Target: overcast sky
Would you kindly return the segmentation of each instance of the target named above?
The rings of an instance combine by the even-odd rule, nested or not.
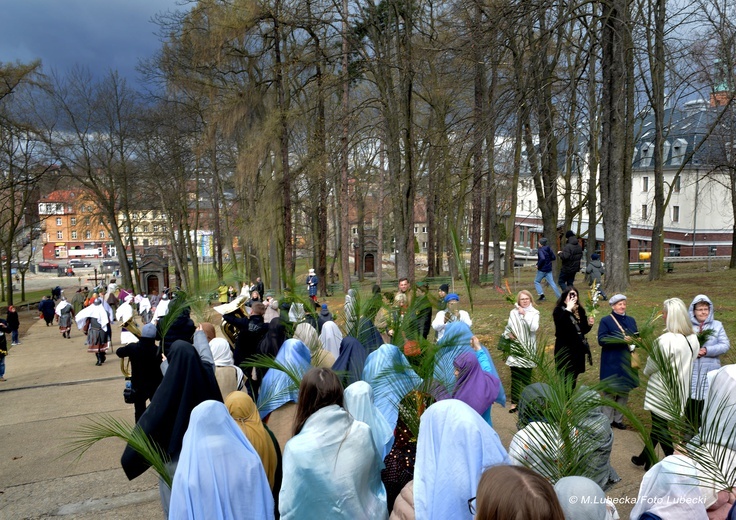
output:
[[[155,33],[159,28],[150,21],[156,13],[179,10],[178,0],[0,0],[0,62],[17,61],[28,62],[38,58],[42,60],[45,73],[53,69],[63,74],[77,64],[87,67],[95,77],[99,77],[111,69],[116,70],[135,86],[140,82],[135,68],[141,58],[151,57],[161,45]]]

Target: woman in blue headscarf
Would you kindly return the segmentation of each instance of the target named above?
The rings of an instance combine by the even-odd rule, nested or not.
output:
[[[406,358],[396,345],[384,344],[377,350],[368,355],[364,369],[362,379],[372,386],[374,393],[374,401],[376,406],[388,422],[392,431],[395,429],[398,418],[398,407],[402,399],[410,392],[418,387],[422,382],[421,378],[414,372]]]
[[[188,428],[184,437],[179,463],[173,480],[169,518],[182,519],[215,518],[226,520],[266,520],[274,518],[274,502],[261,459],[256,451],[230,415],[223,403],[215,401],[205,401],[193,409]]]
[[[419,430],[414,478],[404,489],[394,505],[393,515],[400,518],[412,515],[406,512],[413,507],[416,519],[427,520],[463,519],[472,520],[473,516],[468,509],[468,499],[476,496],[477,486],[484,469],[499,464],[510,464],[510,459],[497,433],[468,405],[456,399],[449,399],[432,404],[422,416]]]
[[[263,380],[258,398],[259,413],[263,419],[274,410],[291,401],[296,401],[298,393],[298,387],[288,374],[280,370],[269,370]],[[311,355],[309,349],[302,341],[295,339],[289,339],[284,342],[276,357],[276,361],[288,369],[301,376],[311,368]]]
[[[291,438],[293,421],[298,395],[298,383],[288,374],[280,370],[273,368],[268,370],[262,382],[258,397],[259,414],[263,420],[276,437],[280,446],[284,446],[287,441]],[[281,364],[293,374],[300,381],[303,376],[311,367],[311,355],[309,349],[302,341],[295,339],[289,339],[284,342],[276,357],[275,361]]]

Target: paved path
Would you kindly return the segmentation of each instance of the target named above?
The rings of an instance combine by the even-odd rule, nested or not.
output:
[[[21,339],[21,345],[13,347],[6,359],[6,382],[0,382],[0,409],[2,413],[0,434],[0,519],[32,519],[56,516],[77,519],[163,518],[158,498],[157,480],[151,471],[131,482],[125,477],[119,462],[124,446],[121,440],[111,439],[100,442],[78,460],[71,456],[64,456],[64,445],[72,431],[90,417],[99,413],[108,413],[120,419],[134,421],[133,407],[124,403],[122,393],[124,384],[117,356],[111,355],[103,366],[94,366],[95,356],[86,352],[83,333],[74,329],[71,339],[62,339],[57,327],[46,327],[43,320],[38,320]],[[119,329],[114,326],[114,337],[119,337]]]
[[[124,447],[121,441],[111,439],[98,443],[79,460],[63,455],[66,439],[74,429],[94,414],[105,413],[133,422],[133,407],[122,400],[123,381],[117,356],[111,355],[102,367],[94,366],[95,356],[86,352],[82,333],[74,329],[71,340],[62,339],[56,327],[47,327],[39,319],[21,339],[22,345],[13,348],[6,360],[8,381],[0,384],[0,409],[2,413],[0,430],[0,518],[14,519],[60,517],[79,519],[160,518],[162,514],[158,500],[157,480],[151,470],[134,481],[128,481],[120,467],[119,460]],[[615,437],[612,463],[623,480],[608,491],[608,497],[631,500],[636,498],[643,471],[630,463],[629,458],[641,449],[642,443],[634,432],[614,430]],[[494,405],[492,421],[506,447],[515,432],[516,415]],[[628,518],[632,504],[619,504],[619,512],[622,519]],[[115,340],[119,338],[119,328],[114,326]]]

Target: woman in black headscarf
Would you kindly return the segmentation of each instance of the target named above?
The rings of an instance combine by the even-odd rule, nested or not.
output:
[[[190,413],[197,405],[207,400],[223,401],[215,376],[213,363],[204,361],[201,354],[206,352],[183,340],[177,340],[171,346],[167,353],[168,366],[165,370],[165,374],[149,406],[143,414],[137,424],[149,437],[165,451],[170,458],[169,471],[173,477],[182,445],[183,438],[189,424]],[[131,480],[139,476],[148,469],[149,463],[128,444],[121,458],[121,463],[127,477]],[[164,512],[168,515],[168,507],[170,496],[170,488],[161,480],[159,486]],[[194,337],[195,341],[203,338],[206,345],[206,337],[203,331],[197,331]]]
[[[288,339],[285,325],[281,318],[273,318],[268,324],[268,329],[265,335],[260,342],[258,348],[259,353],[265,355],[275,358],[282,344]]]

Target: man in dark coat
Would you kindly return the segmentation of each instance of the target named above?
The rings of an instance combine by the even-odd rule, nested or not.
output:
[[[558,254],[562,261],[562,267],[559,275],[558,282],[560,290],[564,292],[566,290],[573,287],[576,273],[580,270],[581,260],[583,256],[583,251],[574,232],[570,230],[565,235],[567,242],[562,251],[559,251]]]
[[[261,277],[256,277],[256,281],[253,285],[251,293],[253,289],[257,291],[259,295],[260,300],[263,301],[265,288],[263,283]]]
[[[44,296],[38,306],[38,310],[41,312],[48,328],[53,321],[55,312],[55,308],[53,300],[48,296]]]
[[[130,381],[134,396],[135,418],[136,424],[146,409],[146,402],[152,398],[163,377],[160,366],[162,360],[155,343],[156,333],[156,326],[150,323],[143,326],[140,341],[120,347],[115,351],[119,358],[130,357],[131,373]]]
[[[263,316],[265,312],[265,305],[261,302],[254,302],[251,308],[251,312],[250,316],[240,318],[231,313],[223,315],[223,320],[229,323],[239,329],[234,352],[234,364],[242,368],[241,364],[247,364],[253,357],[259,353],[258,348],[261,341],[265,335],[268,329],[264,321]],[[260,380],[254,380],[251,369],[246,368],[243,370],[247,380],[246,385],[251,392],[254,400],[257,399],[258,388],[260,385]]]

